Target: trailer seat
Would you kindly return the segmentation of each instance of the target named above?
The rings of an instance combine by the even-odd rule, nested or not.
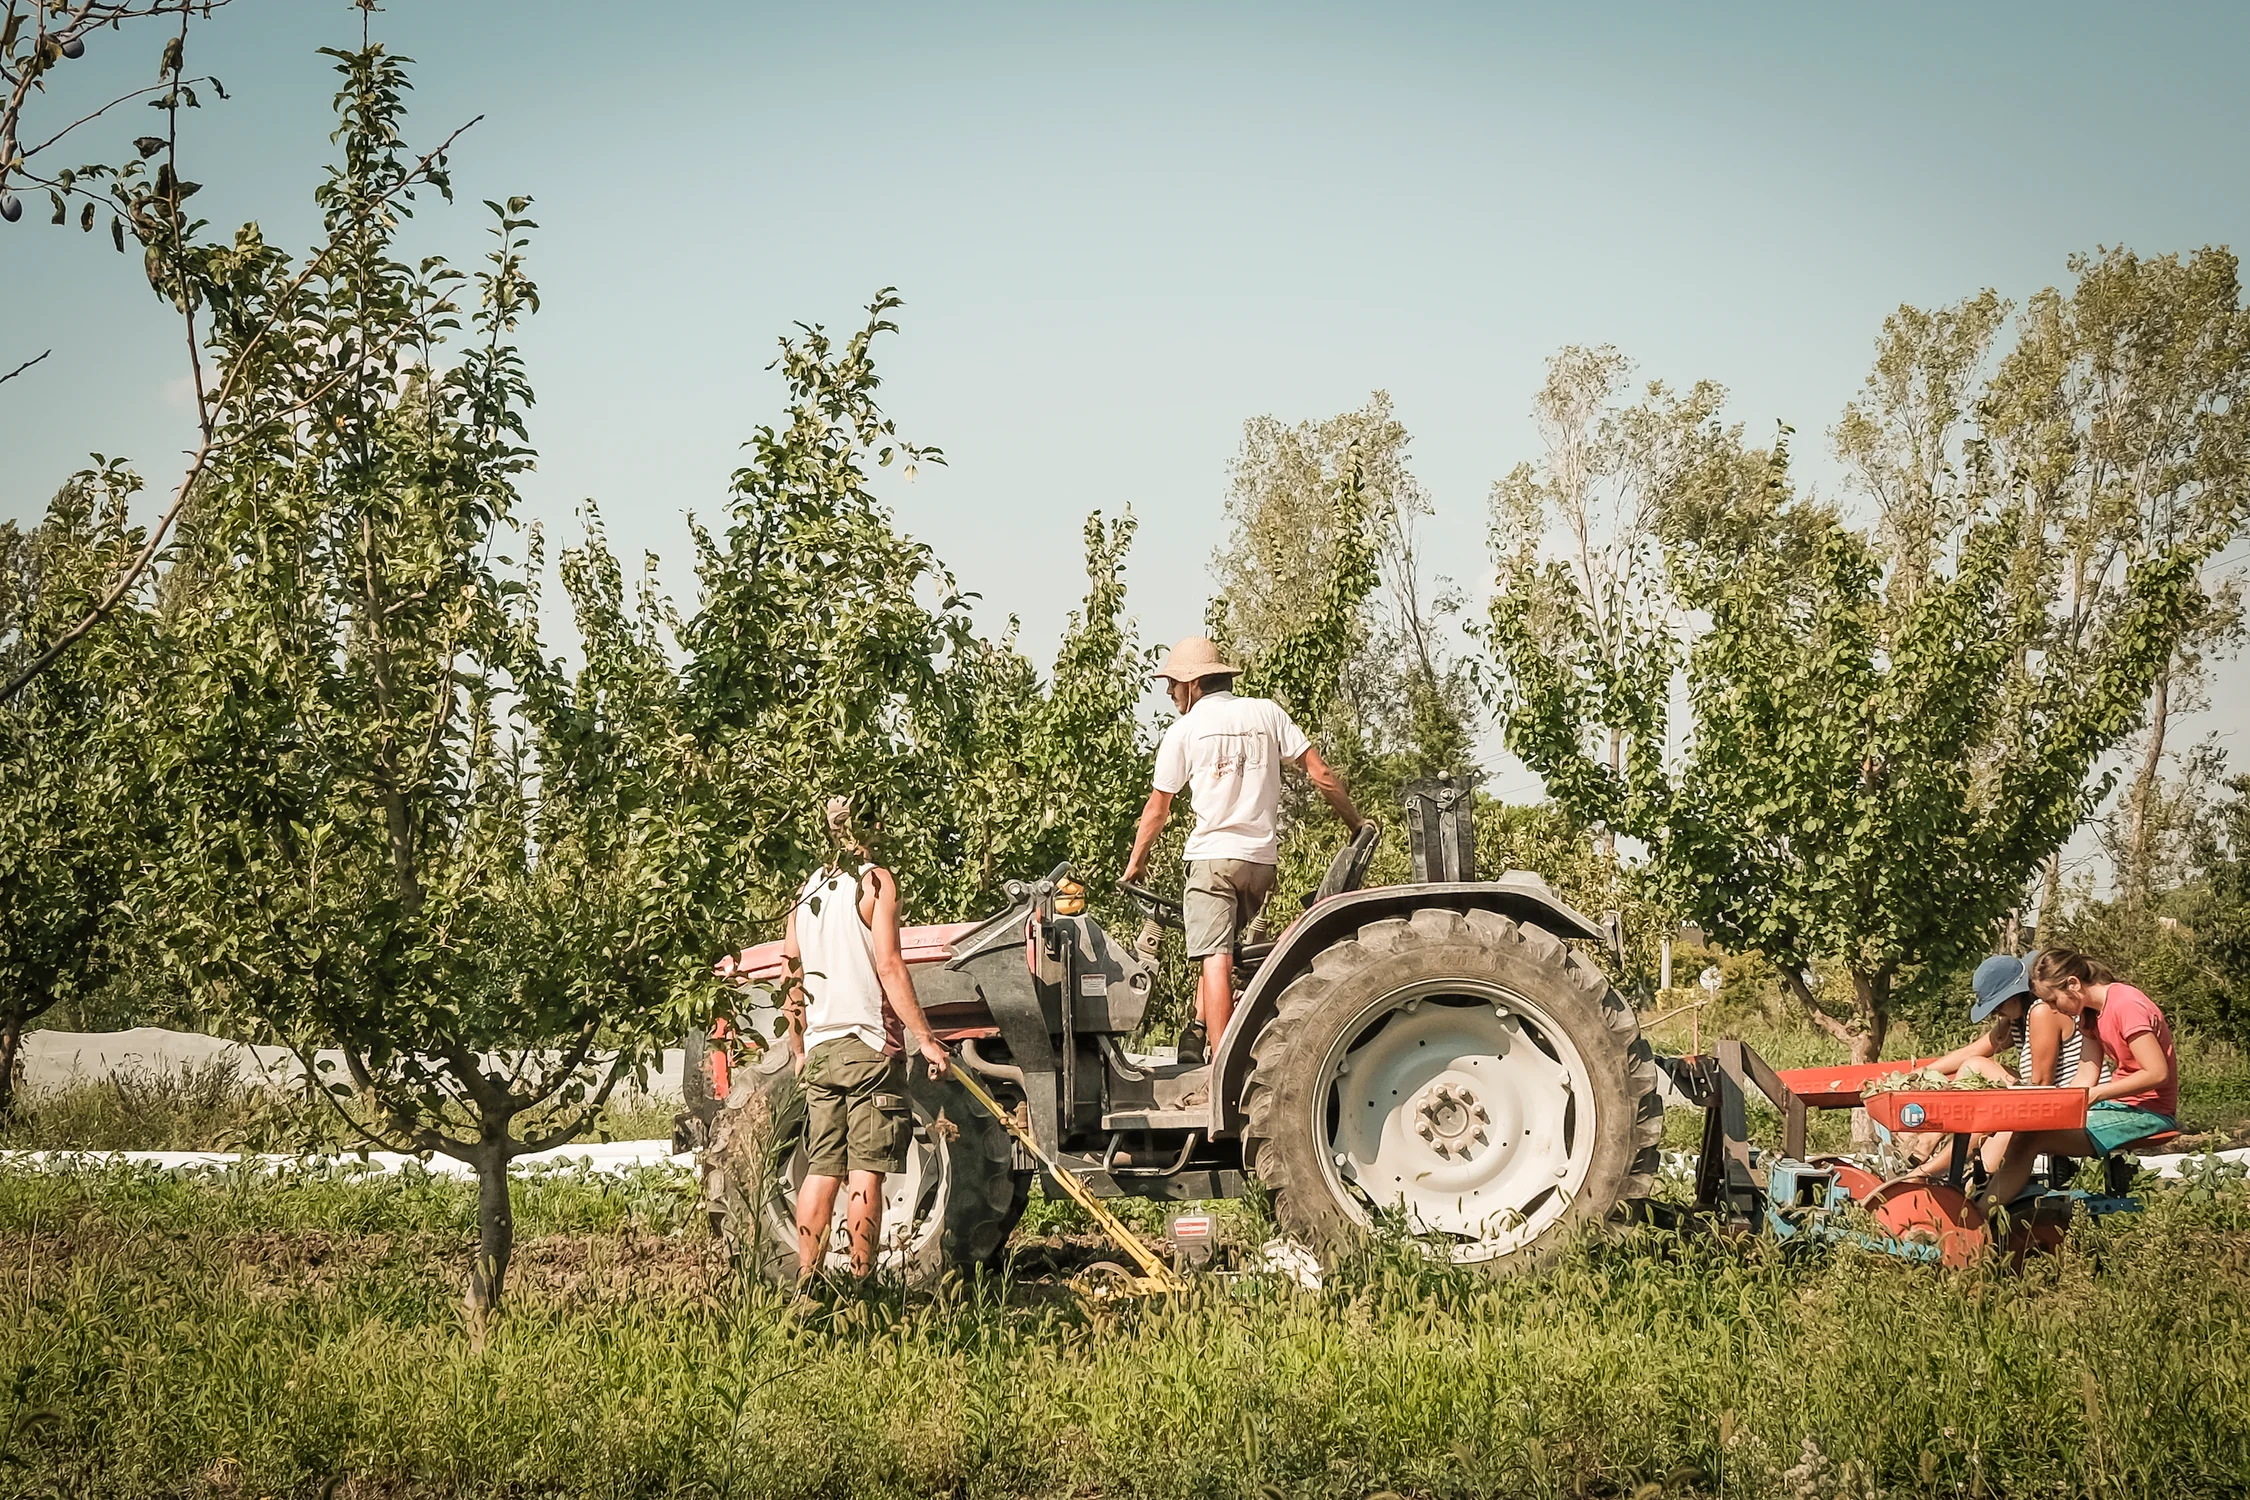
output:
[[[2171,1144],[2178,1140],[2181,1132],[2175,1130],[2160,1133],[2129,1142],[2126,1147],[2104,1159],[2104,1185],[2106,1193],[2114,1199],[2129,1196],[2133,1181],[2139,1170],[2138,1157],[2145,1151]]]

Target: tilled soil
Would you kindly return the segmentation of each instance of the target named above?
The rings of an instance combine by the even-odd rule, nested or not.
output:
[[[456,1295],[476,1251],[472,1238],[437,1232],[343,1232],[316,1229],[142,1234],[109,1225],[94,1224],[53,1233],[0,1232],[0,1264],[35,1269],[40,1279],[67,1277],[78,1266],[124,1266],[157,1278],[238,1278],[255,1291],[277,1295],[329,1294],[365,1278],[426,1288],[434,1294]],[[519,1238],[508,1271],[509,1292],[548,1303],[585,1303],[627,1299],[696,1300],[730,1287],[735,1275],[720,1245],[702,1236],[620,1231]],[[1008,1271],[1017,1297],[1039,1302],[1090,1266],[1124,1259],[1117,1247],[1098,1234],[1054,1234],[1021,1237],[1011,1247]]]

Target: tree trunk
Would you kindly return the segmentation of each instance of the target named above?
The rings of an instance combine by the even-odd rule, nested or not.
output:
[[[1863,1024],[1851,1039],[1851,1061],[1855,1066],[1879,1061],[1887,1035],[1889,984],[1888,975],[1867,975],[1855,971],[1853,975],[1854,994]],[[1875,1141],[1873,1126],[1864,1108],[1853,1109],[1851,1120],[1852,1139],[1855,1146],[1869,1146]]]
[[[1613,778],[1622,777],[1622,735],[1613,729],[1607,732],[1607,766]],[[1614,860],[1616,856],[1616,834],[1605,827],[1597,842],[1598,851],[1605,860]]]
[[[2125,867],[2120,873],[2120,894],[2129,908],[2137,908],[2146,902],[2153,879],[2153,856],[2155,808],[2166,737],[2172,664],[2169,657],[2154,686],[2151,702],[2147,747],[2128,802],[2129,823]]]
[[[473,1314],[496,1310],[502,1300],[506,1272],[512,1251],[513,1226],[506,1141],[486,1141],[475,1162],[479,1186],[479,1250],[469,1281],[467,1303]]]
[[[17,1058],[26,1021],[27,1007],[20,998],[8,1007],[4,1019],[0,1019],[0,1122],[12,1117],[14,1103],[13,1096]]]
[[[2044,869],[2040,901],[2036,914],[2034,932],[2035,939],[2043,946],[2051,945],[2052,924],[2059,921],[2062,896],[2061,885],[2062,856],[2059,848],[2047,858]]]

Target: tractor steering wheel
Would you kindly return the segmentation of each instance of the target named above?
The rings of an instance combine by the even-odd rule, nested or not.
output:
[[[1160,925],[1184,932],[1181,902],[1162,895],[1136,882],[1121,880],[1117,884],[1117,889],[1140,905],[1147,917]]]

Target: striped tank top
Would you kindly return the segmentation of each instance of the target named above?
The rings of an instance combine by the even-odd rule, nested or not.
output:
[[[2082,1057],[2082,1037],[2077,1026],[2070,1026],[2065,1032],[2058,1051],[2054,1083],[2059,1086],[2068,1086],[2075,1074]],[[2016,1031],[2015,1044],[2019,1084],[2032,1085],[2032,1055],[2028,1040],[2028,1015],[2025,1020],[2014,1023]],[[2111,1071],[2106,1061],[2101,1076],[2108,1077]]]

